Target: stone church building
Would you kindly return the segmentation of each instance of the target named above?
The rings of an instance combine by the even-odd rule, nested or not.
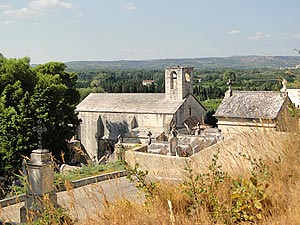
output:
[[[174,123],[179,128],[183,127],[186,120],[202,121],[206,113],[205,109],[197,99],[193,95],[193,67],[169,67],[165,69],[165,93],[91,93],[76,107],[81,123],[78,129],[78,137],[88,154],[90,158],[95,157],[99,159],[103,154],[103,144],[109,142],[113,144],[117,141],[119,135],[142,142],[148,139],[147,134],[151,131],[153,139],[163,133],[167,135],[170,133],[171,127]]]

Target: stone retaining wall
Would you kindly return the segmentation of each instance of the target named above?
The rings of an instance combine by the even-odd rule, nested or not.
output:
[[[116,172],[105,174],[94,176],[77,180],[71,182],[74,189],[80,187],[94,183],[99,182],[106,180],[113,179],[119,177],[123,177],[127,175],[127,172],[125,171],[118,171]],[[9,206],[15,204],[25,201],[25,194],[20,195],[9,198],[5,198],[7,199],[0,200],[0,206],[3,207]],[[67,190],[64,187],[60,189],[60,192],[63,191]]]

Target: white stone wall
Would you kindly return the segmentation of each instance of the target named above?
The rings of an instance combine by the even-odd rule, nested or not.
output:
[[[231,137],[236,134],[239,133],[249,132],[258,131],[270,131],[275,132],[276,130],[276,123],[273,121],[252,122],[235,119],[229,119],[231,118],[224,119],[220,119],[219,117],[218,126],[218,127],[221,131],[225,139],[226,138]]]
[[[169,124],[174,115],[160,114],[136,114],[128,113],[130,114],[120,113],[107,113],[85,112],[79,112],[79,117],[82,121],[79,127],[79,139],[83,145],[87,152],[91,158],[94,156],[98,157],[98,142],[102,137],[101,132],[108,139],[113,140],[117,140],[118,135],[128,133],[134,128],[133,121],[135,116],[137,127],[151,128],[160,128],[166,132],[169,132]],[[105,131],[99,132],[99,127],[96,126],[100,117]]]
[[[88,112],[80,112],[78,116],[81,121],[79,128],[80,129],[78,133],[79,135],[78,139],[80,140],[87,152],[89,157],[92,159],[94,155],[95,156],[97,157],[98,151],[98,147],[97,126],[96,126],[99,115],[98,113]]]

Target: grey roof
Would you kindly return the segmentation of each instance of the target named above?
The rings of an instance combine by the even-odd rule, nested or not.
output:
[[[286,98],[288,98],[286,93],[270,91],[233,91],[232,96],[225,96],[225,97],[218,108],[215,114],[215,117],[242,118],[257,119],[275,119],[277,116]]]
[[[166,99],[164,93],[91,93],[77,106],[75,111],[80,112],[109,112],[132,113],[154,113],[171,114],[175,113],[185,100],[171,99]]]

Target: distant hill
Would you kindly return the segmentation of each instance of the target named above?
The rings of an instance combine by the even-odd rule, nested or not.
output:
[[[192,66],[196,68],[206,69],[231,68],[245,69],[256,68],[266,68],[277,69],[281,67],[295,67],[296,65],[300,65],[300,56],[232,56],[230,57],[218,57],[196,58],[163,59],[143,60],[131,60],[109,61],[76,61],[66,62],[66,64],[70,70],[102,69],[161,69],[170,66]]]

